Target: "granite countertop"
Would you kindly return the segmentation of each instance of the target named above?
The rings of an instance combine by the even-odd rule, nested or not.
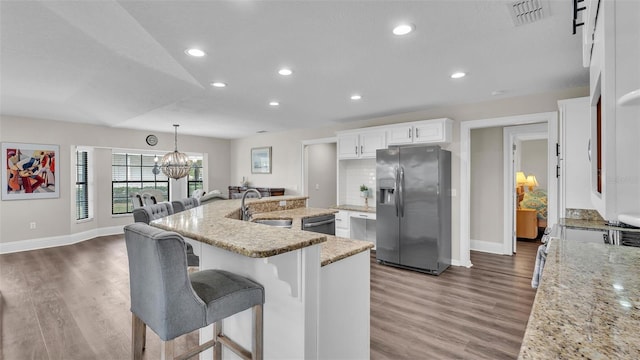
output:
[[[638,336],[640,329],[640,248],[569,241],[554,238],[551,241],[541,282],[538,289],[523,341],[519,359],[562,359],[577,358],[600,359],[640,359],[640,343]]]
[[[327,241],[321,244],[321,266],[325,266],[359,253],[370,249],[374,247],[373,243],[366,241],[349,239],[328,235],[327,236]]]
[[[251,220],[264,219],[292,219],[292,229],[302,229],[302,219],[311,217],[334,214],[339,211],[335,209],[307,208],[297,208],[294,209],[256,213],[251,216]]]
[[[330,235],[326,235],[327,241],[321,244],[321,266],[325,266],[361,252],[373,248],[372,242],[342,238]],[[301,219],[311,217],[333,214],[339,211],[336,209],[307,208],[297,208],[295,209],[266,212],[252,215],[252,220],[257,219],[292,219],[292,229],[301,229]]]
[[[184,236],[249,257],[259,258],[272,256],[321,243],[321,266],[327,265],[374,247],[371,242],[340,238],[335,236],[300,230],[302,218],[337,213],[336,209],[305,208],[307,197],[285,196],[278,196],[260,199],[250,198],[245,200],[251,210],[261,212],[253,214],[252,219],[293,219],[292,229],[281,228],[239,220],[241,203],[240,199],[214,201],[192,209],[151,222],[151,225],[166,230],[178,232]],[[281,201],[286,201],[286,205],[280,205]]]
[[[376,208],[371,206],[367,207],[364,206],[354,205],[343,204],[341,205],[332,206],[333,209],[343,210],[350,211],[354,211],[372,213],[376,213]]]
[[[580,229],[598,231],[618,230],[623,231],[636,232],[640,232],[640,228],[629,228],[610,225],[607,225],[604,220],[598,219],[583,219],[565,218],[561,218],[559,224],[561,226],[568,228]]]
[[[293,229],[284,229],[240,220],[241,199],[212,201],[198,207],[152,221],[151,225],[162,229],[177,232],[184,236],[230,251],[249,257],[259,258],[268,257],[292,251],[327,241],[327,237],[323,234]],[[306,203],[307,197],[293,196],[277,196],[259,199],[255,198],[245,199],[251,209],[265,211],[269,209],[277,211],[303,207]],[[286,204],[280,205],[283,200]]]

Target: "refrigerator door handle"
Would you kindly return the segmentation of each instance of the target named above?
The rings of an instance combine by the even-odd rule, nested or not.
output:
[[[399,171],[398,167],[395,167],[395,188],[394,195],[395,199],[394,200],[396,212],[396,217],[400,216],[399,215]]]
[[[400,176],[399,181],[399,185],[400,211],[400,217],[404,217],[404,168],[400,166],[399,170]]]

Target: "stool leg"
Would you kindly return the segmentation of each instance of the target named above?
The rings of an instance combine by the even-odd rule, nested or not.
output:
[[[261,304],[253,307],[253,316],[254,314],[253,325],[254,329],[253,330],[254,334],[252,344],[252,360],[263,360],[263,305]]]
[[[165,341],[161,341],[161,360],[174,360],[174,343],[173,339],[171,340]]]
[[[213,359],[216,360],[221,360],[222,358],[222,343],[220,343],[218,339],[219,337],[222,333],[222,329],[223,325],[222,321],[218,321],[213,324],[214,336],[215,344],[213,348]]]
[[[138,317],[132,312],[132,360],[138,360],[142,359],[142,353],[145,346],[146,324]]]

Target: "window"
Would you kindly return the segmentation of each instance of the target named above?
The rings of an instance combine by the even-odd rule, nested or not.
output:
[[[76,153],[76,175],[75,192],[76,196],[75,200],[76,204],[76,220],[89,219],[89,211],[88,166],[88,155],[87,151],[78,150]]]
[[[153,190],[159,191],[163,196],[163,200],[169,200],[169,179],[161,172],[154,174],[153,169],[156,164],[155,160],[156,156],[152,154],[144,154],[112,153],[112,214],[122,214],[131,213],[133,209],[133,204],[130,199],[132,194]]]
[[[198,189],[203,189],[203,172],[202,159],[192,159],[193,163],[188,175],[187,180],[187,196],[191,197],[194,191]]]

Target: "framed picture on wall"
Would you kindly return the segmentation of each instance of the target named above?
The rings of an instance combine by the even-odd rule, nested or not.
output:
[[[1,196],[2,200],[19,200],[32,199],[59,198],[59,186],[57,179],[59,174],[56,163],[59,158],[59,145],[30,144],[22,143],[6,143],[2,144],[3,165],[2,170],[2,189]]]
[[[262,173],[265,174],[269,174],[272,172],[271,161],[271,147],[262,147],[258,148],[251,148],[251,172],[254,174],[258,174]]]

